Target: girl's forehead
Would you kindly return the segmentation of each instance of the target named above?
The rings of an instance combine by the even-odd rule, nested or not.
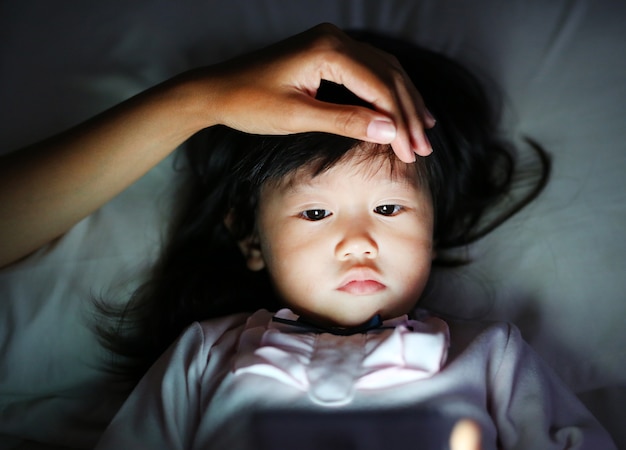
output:
[[[425,187],[417,163],[407,164],[400,161],[390,149],[383,148],[373,148],[369,146],[365,148],[358,146],[346,154],[334,164],[321,170],[313,163],[301,167],[289,174],[282,180],[277,183],[277,187],[293,191],[301,188],[318,186],[337,177],[359,177],[375,183],[396,184],[404,184],[419,187]]]

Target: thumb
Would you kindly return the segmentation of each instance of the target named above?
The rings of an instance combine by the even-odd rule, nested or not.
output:
[[[362,106],[332,103],[318,100],[304,95],[300,100],[304,105],[300,103],[297,118],[298,123],[294,124],[300,131],[313,130],[335,134],[375,143],[388,144],[396,138],[396,126],[390,118],[378,112]]]
[[[475,421],[468,419],[462,419],[457,422],[454,427],[450,439],[450,446],[451,450],[481,450],[481,433],[479,425]]]

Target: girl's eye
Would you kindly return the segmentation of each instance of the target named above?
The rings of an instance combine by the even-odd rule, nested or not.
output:
[[[325,218],[331,215],[332,214],[330,211],[322,209],[313,209],[309,210],[306,210],[301,213],[302,217],[307,220],[313,221],[317,221]]]
[[[391,205],[385,205],[377,206],[374,211],[378,214],[380,214],[386,216],[392,216],[397,214],[402,210],[402,206],[390,204]]]

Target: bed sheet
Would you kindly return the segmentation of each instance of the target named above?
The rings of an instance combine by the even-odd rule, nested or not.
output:
[[[523,136],[531,136],[549,150],[554,160],[554,176],[540,199],[470,250],[478,260],[451,277],[436,274],[426,301],[456,315],[514,321],[531,344],[608,427],[621,447],[626,448],[626,409],[626,332],[622,324],[626,311],[626,238],[626,193],[623,173],[626,168],[626,26],[626,4],[615,0],[531,1],[392,0],[383,2],[368,0],[274,0],[188,1],[155,0],[74,2],[70,1],[8,0],[0,2],[0,133],[3,152],[10,151],[72,125],[184,69],[215,62],[274,41],[326,20],[349,28],[369,28],[395,33],[458,59],[502,87],[505,132],[521,145]],[[105,294],[122,302],[158,251],[176,183],[172,157],[55,243],[0,273],[0,435],[0,448],[90,447],[123,398],[107,393],[108,377],[101,367],[105,355],[87,327],[91,296]]]

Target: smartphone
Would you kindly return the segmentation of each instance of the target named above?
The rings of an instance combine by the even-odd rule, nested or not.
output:
[[[401,449],[406,448],[424,450],[449,450],[450,435],[457,419],[433,409],[415,409],[347,410],[271,410],[253,414],[250,433],[255,448],[261,450],[283,450],[287,449],[310,450],[316,449],[327,450],[373,450],[397,448]]]

